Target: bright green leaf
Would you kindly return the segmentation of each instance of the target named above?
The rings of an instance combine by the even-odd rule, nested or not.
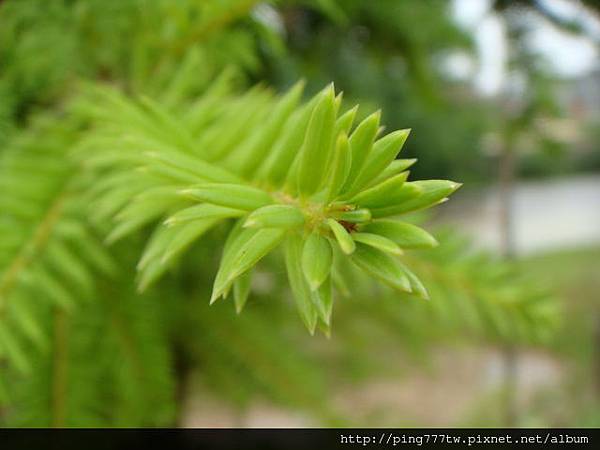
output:
[[[375,210],[372,211],[374,217],[381,217],[397,215],[418,210],[427,208],[439,203],[459,188],[461,184],[445,180],[424,180],[407,183],[402,187],[412,186],[417,187],[420,192],[417,196],[413,196],[405,201],[398,201],[397,198],[393,198],[396,205]]]
[[[256,133],[254,139],[249,140],[231,156],[233,167],[239,172],[245,175],[252,174],[264,159],[266,155],[272,148],[280,134],[288,118],[291,114],[296,106],[301,96],[305,83],[301,80],[283,96],[275,106],[273,112],[269,115],[268,122],[263,127],[259,128],[260,132]]]
[[[327,223],[334,235],[341,249],[344,253],[349,254],[353,253],[355,249],[355,244],[352,238],[346,229],[337,221],[333,219],[327,219]]]
[[[234,282],[233,288],[234,296],[234,300],[236,311],[239,315],[243,309],[247,301],[250,292],[252,277],[252,268],[246,272],[238,277]]]
[[[333,255],[331,245],[328,239],[314,231],[305,241],[302,254],[302,269],[311,290],[316,290],[325,280],[329,275],[331,268]]]
[[[352,261],[359,267],[374,277],[395,288],[410,293],[412,289],[410,281],[402,266],[396,258],[370,246],[358,244],[357,248],[352,257]]]
[[[406,265],[400,264],[404,272],[409,279],[411,286],[412,293],[417,296],[423,299],[427,300],[430,298],[427,290],[423,284],[416,275],[405,266]]]
[[[313,334],[317,323],[317,312],[314,306],[311,292],[303,273],[301,262],[303,242],[299,235],[294,235],[287,238],[284,245],[285,254],[285,261],[290,285],[298,311],[305,325],[311,334]]]
[[[224,255],[218,272],[215,281],[211,298],[211,304],[227,290],[236,278],[251,268],[281,242],[285,234],[285,230],[273,228],[265,228],[256,230],[252,229],[247,229],[248,233],[242,232],[232,244],[228,250],[228,254]]]
[[[291,228],[300,226],[304,224],[304,216],[300,210],[296,207],[291,205],[268,205],[254,211],[249,215],[244,224],[244,227],[267,228]]]
[[[327,202],[331,201],[338,195],[348,176],[349,175],[352,162],[348,139],[345,133],[341,133],[338,137],[335,148],[333,159],[331,166],[330,173],[328,177],[328,187]]]
[[[369,154],[364,166],[349,190],[349,194],[357,192],[380,174],[395,158],[398,153],[401,149],[409,134],[409,129],[395,131],[376,141],[370,154]]]
[[[379,125],[381,112],[377,111],[369,116],[360,123],[351,135],[349,141],[352,156],[351,159],[352,163],[350,172],[342,191],[343,193],[351,187],[361,170],[371,151],[374,139],[375,139]]]
[[[370,182],[365,187],[370,187],[378,184],[388,179],[405,171],[417,162],[417,159],[413,158],[411,159],[397,159],[391,162],[381,173]]]
[[[269,194],[262,190],[251,186],[236,184],[223,184],[215,183],[211,184],[200,185],[180,191],[181,194],[198,201],[201,201],[231,208],[251,211],[274,202]]]
[[[333,134],[335,122],[335,102],[333,86],[329,86],[320,96],[320,98],[312,114],[308,125],[304,142],[302,147],[298,172],[298,188],[301,193],[309,195],[314,193],[319,187],[325,175],[333,143]]]
[[[317,97],[314,97],[311,101],[293,114],[286,124],[278,141],[266,159],[259,172],[260,177],[278,187],[286,178],[294,160],[300,152],[304,141],[305,131],[307,127],[316,103]]]
[[[357,105],[346,112],[338,118],[335,125],[334,136],[338,136],[342,133],[348,135],[349,133],[355,118],[358,109]]]
[[[328,327],[330,327],[333,304],[332,285],[330,276],[327,279],[323,281],[317,289],[311,292],[312,300],[317,312],[319,319]]]
[[[401,250],[395,242],[385,237],[378,235],[379,234],[364,233],[358,232],[360,233],[353,233],[352,236],[355,241],[360,243],[365,244],[383,251],[396,255],[402,254]]]
[[[182,209],[164,221],[165,225],[170,226],[178,224],[197,220],[216,219],[239,217],[246,214],[248,212],[241,210],[207,203],[202,204]]]
[[[415,185],[404,185],[408,176],[408,172],[404,172],[393,177],[354,196],[349,202],[355,204],[369,208],[375,208],[387,206],[411,197],[417,195],[419,191]]]
[[[362,223],[367,222],[371,220],[371,212],[367,209],[355,209],[357,210],[334,212],[336,219],[354,223]]]
[[[385,237],[391,240],[397,244],[402,248],[430,248],[438,245],[437,240],[423,229],[411,224],[394,220],[377,220],[361,227],[361,231],[377,234]]]

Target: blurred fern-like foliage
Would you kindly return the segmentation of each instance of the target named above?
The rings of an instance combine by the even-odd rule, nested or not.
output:
[[[199,369],[204,383],[228,401],[243,407],[258,396],[308,411],[327,423],[344,423],[344,414],[325,401],[334,374],[354,366],[357,376],[367,376],[378,365],[371,364],[375,342],[389,341],[413,349],[466,331],[494,342],[542,343],[556,319],[553,299],[522,278],[514,268],[471,250],[451,232],[434,237],[422,229],[410,213],[444,202],[459,184],[442,180],[408,181],[412,159],[396,159],[409,130],[383,132],[379,112],[369,114],[346,105],[331,84],[310,99],[304,99],[302,82],[282,94],[264,85],[248,86],[261,70],[261,52],[268,48],[282,49],[284,38],[269,18],[280,4],[245,0],[211,1],[23,1],[4,2],[0,7],[0,83],[2,132],[0,163],[0,422],[20,426],[148,426],[177,424],[191,373]],[[313,5],[335,19],[343,8],[335,2],[317,1]],[[333,339],[306,336],[292,309],[296,309],[309,332],[318,329]],[[318,340],[323,349],[311,349],[305,341]]]

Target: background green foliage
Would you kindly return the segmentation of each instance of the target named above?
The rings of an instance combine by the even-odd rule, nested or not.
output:
[[[174,200],[158,191],[128,211],[122,208],[133,196],[148,189],[129,152],[156,137],[164,145],[228,151],[230,168],[242,165],[232,152],[269,126],[264,124],[283,91],[304,77],[308,94],[314,94],[333,79],[345,96],[340,112],[361,101],[360,119],[381,106],[386,129],[413,128],[402,157],[419,157],[410,177],[482,181],[490,162],[472,151],[495,118],[494,108],[463,95],[436,70],[436,55],[455,48],[470,49],[470,40],[456,28],[446,13],[447,2],[345,1],[260,2],[255,0],[199,1],[92,0],[68,1],[19,0],[0,4],[0,283],[0,424],[20,426],[165,426],[181,424],[183,403],[190,395],[193,376],[223,400],[242,410],[260,398],[309,413],[321,424],[351,424],[348,414],[327,400],[339,379],[357,382],[392,368],[381,356],[388,347],[401,349],[406,360],[422,360],[435,343],[476,339],[500,346],[507,344],[546,345],[553,340],[558,321],[556,299],[514,266],[475,250],[452,230],[435,233],[441,245],[433,250],[407,252],[405,259],[431,293],[429,303],[400,293],[370,279],[343,259],[337,262],[336,304],[330,340],[321,335],[310,337],[297,317],[280,252],[265,257],[256,268],[247,307],[237,316],[232,297],[209,307],[212,284],[232,221],[207,231],[202,240],[189,239],[168,264],[146,272],[135,271],[141,254],[157,238],[153,228]],[[106,172],[106,164],[123,156],[126,172]],[[155,170],[165,169],[142,156],[142,161]],[[408,220],[421,225],[427,217],[412,215]]]

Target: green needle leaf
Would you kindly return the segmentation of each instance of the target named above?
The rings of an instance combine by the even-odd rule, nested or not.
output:
[[[331,325],[331,318],[333,305],[332,286],[331,279],[329,276],[318,288],[318,289],[311,292],[313,304],[315,305],[319,319],[328,327]]]
[[[318,97],[314,97],[311,101],[293,114],[286,124],[278,141],[263,165],[259,171],[260,177],[278,186],[287,178],[288,172],[303,145],[306,130]]]
[[[352,254],[355,249],[355,244],[351,236],[348,232],[340,223],[333,219],[327,219],[326,222],[332,231],[342,251],[347,254]]]
[[[199,158],[195,158],[178,151],[171,151],[164,154],[154,151],[152,152],[146,152],[145,155],[156,167],[162,167],[165,169],[171,169],[176,170],[193,175],[209,182],[214,182],[237,183],[241,181],[240,177],[233,174],[229,171],[218,166],[206,162]]]
[[[352,236],[355,241],[362,243],[386,252],[396,255],[400,255],[402,252],[399,246],[393,241],[385,237],[381,236],[377,234],[366,233],[362,233],[353,233]]]
[[[233,240],[224,253],[219,270],[216,276],[211,297],[211,304],[227,292],[236,278],[251,268],[262,258],[272,250],[275,246],[281,242],[285,234],[285,230],[273,228],[266,228],[262,229],[245,229]]]
[[[360,193],[352,198],[349,202],[355,204],[369,208],[375,208],[388,206],[415,196],[419,193],[419,189],[414,185],[405,183],[408,176],[408,172],[403,172],[383,182]]]
[[[406,129],[393,132],[376,141],[370,154],[364,166],[349,191],[350,194],[357,192],[366,185],[378,175],[393,161],[408,137],[410,130]]]
[[[359,267],[374,277],[380,280],[394,288],[407,292],[413,292],[410,281],[402,266],[397,259],[379,250],[363,244],[358,244],[356,252],[352,256],[352,261]]]
[[[360,172],[371,151],[372,146],[378,130],[381,112],[377,111],[369,116],[360,123],[354,132],[350,135],[349,143],[352,155],[352,164],[350,173],[341,192],[346,192],[352,185]]]
[[[233,258],[232,264],[229,268],[229,272],[228,279],[231,281],[253,266],[276,246],[283,238],[285,231],[277,229],[259,229],[257,233],[244,243]]]
[[[309,122],[301,152],[300,166],[298,172],[298,188],[301,193],[308,195],[312,194],[319,188],[326,172],[327,166],[332,148],[333,134],[335,122],[335,100],[333,86],[331,85],[322,93]]]
[[[459,188],[461,184],[445,180],[424,180],[407,183],[402,187],[413,186],[418,188],[420,192],[417,196],[413,196],[409,199],[404,201],[398,202],[397,197],[393,200],[399,204],[388,207],[375,210],[372,211],[374,217],[382,217],[396,215],[427,208],[435,205],[439,203]]]
[[[291,228],[300,226],[304,224],[304,216],[300,210],[296,207],[291,205],[268,205],[252,212],[246,220],[243,227],[268,228]]]
[[[267,205],[273,203],[273,200],[269,194],[262,190],[254,187],[237,184],[223,184],[215,183],[201,185],[180,191],[181,194],[196,200],[210,203],[236,209],[251,211]]]
[[[334,214],[337,219],[342,220],[348,222],[357,223],[361,223],[368,222],[371,218],[371,212],[367,209],[357,209],[357,210],[337,212]]]
[[[159,278],[169,268],[169,264],[198,239],[216,224],[220,222],[220,219],[204,219],[182,224],[167,228],[165,227],[160,227],[148,245],[138,266],[139,274],[138,288],[140,292],[144,291],[148,286]]]
[[[342,133],[349,134],[351,128],[355,118],[357,110],[358,110],[358,106],[356,106],[346,112],[336,120],[334,135],[338,136]]]
[[[365,225],[361,227],[361,231],[377,234],[385,237],[391,240],[397,244],[402,248],[431,248],[438,245],[437,240],[431,235],[421,228],[411,224],[394,220],[377,220]]]
[[[391,162],[380,174],[367,184],[367,188],[378,184],[383,181],[387,180],[393,176],[405,171],[417,162],[417,159],[414,158],[410,159],[397,159]]]
[[[299,100],[304,87],[304,82],[300,81],[285,94],[278,102],[264,127],[260,132],[255,134],[253,139],[248,140],[240,150],[235,154],[231,155],[233,166],[245,175],[252,174],[264,159],[266,153],[269,152],[280,133],[289,116],[291,115]]]
[[[429,300],[429,294],[427,290],[417,276],[404,265],[400,264],[406,275],[409,279],[411,285],[412,293],[417,296],[425,300]]]
[[[331,269],[333,255],[331,245],[328,239],[316,232],[313,232],[304,243],[302,255],[302,267],[304,275],[312,291],[316,290],[327,278]]]
[[[165,225],[172,226],[176,224],[205,219],[217,219],[239,217],[246,214],[248,212],[238,209],[230,208],[212,204],[207,203],[203,204],[197,205],[188,208],[184,208],[165,220]]]
[[[161,264],[166,264],[172,260],[180,254],[196,240],[219,222],[221,219],[212,219],[208,218],[203,220],[198,220],[184,225],[180,230],[172,239],[167,246],[161,259]]]
[[[303,241],[299,235],[293,235],[286,240],[284,248],[285,252],[285,261],[290,285],[300,317],[311,334],[314,334],[318,318],[309,286],[305,279],[301,265],[302,247]]]
[[[234,300],[236,311],[239,315],[243,309],[247,301],[250,292],[252,277],[252,268],[245,273],[239,276],[234,282],[233,290],[234,294]]]
[[[348,139],[346,134],[343,131],[338,137],[335,149],[329,177],[328,178],[328,189],[327,202],[331,201],[338,195],[350,172],[352,162]]]

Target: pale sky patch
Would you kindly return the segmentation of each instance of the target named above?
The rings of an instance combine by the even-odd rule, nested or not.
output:
[[[526,41],[530,48],[540,54],[548,63],[549,68],[558,76],[570,78],[579,78],[600,67],[600,54],[593,40],[600,42],[600,19],[575,0],[538,0],[543,7],[567,20],[580,24],[589,37],[578,36],[561,30],[547,20],[536,14],[530,22]],[[452,6],[452,14],[458,25],[471,33],[475,41],[477,66],[472,76],[472,80],[477,90],[484,95],[495,95],[502,90],[507,80],[508,44],[504,22],[501,17],[492,12],[492,0],[454,0]],[[469,62],[465,58],[452,60],[454,73],[466,73],[469,69]],[[465,67],[456,67],[461,64]]]

